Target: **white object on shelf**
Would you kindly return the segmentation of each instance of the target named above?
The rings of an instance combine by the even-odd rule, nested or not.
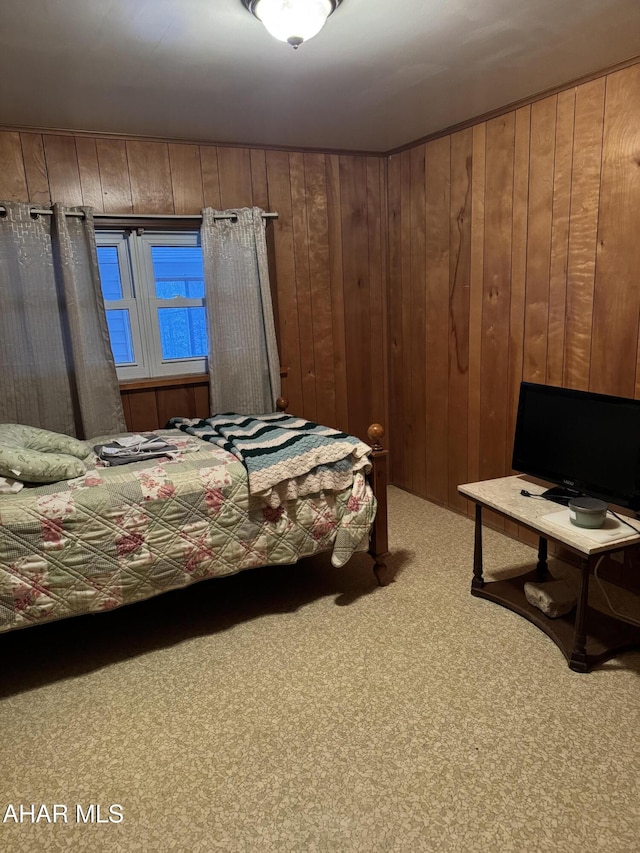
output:
[[[634,535],[632,530],[617,519],[607,516],[602,527],[598,528],[587,528],[578,526],[571,521],[571,513],[569,509],[565,509],[543,516],[540,520],[545,521],[596,542],[601,543],[608,543],[620,539],[625,539]]]
[[[575,607],[577,600],[577,594],[573,585],[564,580],[555,580],[546,582],[525,582],[524,591],[527,601],[551,618],[555,618],[567,614]]]

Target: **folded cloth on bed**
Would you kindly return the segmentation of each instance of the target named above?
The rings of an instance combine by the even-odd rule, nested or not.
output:
[[[155,434],[137,435],[121,437],[107,443],[95,445],[94,450],[101,460],[110,466],[114,466],[163,457],[177,450],[177,446],[166,441]]]
[[[277,505],[283,500],[324,490],[336,491],[347,487],[352,481],[354,472],[361,469],[370,470],[369,454],[372,449],[356,437],[306,420],[280,413],[257,415],[242,415],[235,413],[215,414],[203,420],[174,417],[169,424],[199,438],[213,443],[234,454],[246,466],[250,493],[264,497],[271,505]]]

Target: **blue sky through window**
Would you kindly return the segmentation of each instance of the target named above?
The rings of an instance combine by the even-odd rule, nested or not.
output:
[[[106,313],[107,322],[112,351],[116,365],[134,363],[135,359],[131,334],[129,312],[125,309],[108,309]],[[97,253],[102,291],[105,302],[119,300],[123,298],[117,249],[114,245],[97,247]]]
[[[151,246],[151,254],[153,263],[156,298],[168,299],[178,297],[204,299],[204,286],[201,247],[171,246]],[[206,316],[204,307],[177,307],[158,309],[162,354],[164,359],[177,359],[207,356]]]
[[[165,298],[169,299],[175,296],[180,296],[188,298],[204,298],[204,289],[202,255],[201,247],[190,247],[152,246],[151,251],[153,264],[156,293],[157,298]]]
[[[186,307],[184,308],[160,308],[158,312],[159,318],[163,358],[168,359],[199,357],[207,356],[206,316],[204,307]]]
[[[122,288],[121,283],[117,249],[115,246],[105,246],[97,248],[99,267],[103,296],[105,300],[117,300],[122,299]]]
[[[131,364],[135,362],[134,351],[131,333],[129,314],[128,310],[124,309],[120,310],[108,309],[106,313],[109,333],[112,351],[116,365]]]

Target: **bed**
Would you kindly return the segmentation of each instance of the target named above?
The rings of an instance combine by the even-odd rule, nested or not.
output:
[[[385,561],[387,553],[386,504],[386,452],[380,445],[382,428],[373,424],[368,435],[373,446],[364,465],[356,469],[349,485],[334,491],[325,489],[292,497],[272,492],[268,498],[249,489],[248,467],[229,449],[188,433],[183,424],[160,432],[179,449],[174,458],[151,459],[117,467],[104,467],[97,455],[83,475],[55,483],[26,488],[16,494],[0,495],[0,633],[82,614],[110,610],[197,582],[261,566],[292,564],[314,554],[330,551],[332,564],[343,567],[357,550],[368,550],[374,560],[374,570],[379,584],[384,585],[393,579]],[[104,436],[95,442],[111,442],[114,436]]]

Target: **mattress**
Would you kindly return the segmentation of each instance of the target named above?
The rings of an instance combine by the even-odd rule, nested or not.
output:
[[[375,498],[362,472],[356,472],[350,487],[337,492],[320,492],[272,507],[249,493],[245,467],[230,452],[213,445],[197,442],[199,447],[170,460],[150,460],[117,467],[95,467],[74,480],[30,488],[13,495],[0,495],[0,632],[76,615],[109,610],[208,578],[224,576],[257,566],[295,563],[302,557],[330,550],[333,564],[341,567],[357,549],[365,548],[376,508]]]

